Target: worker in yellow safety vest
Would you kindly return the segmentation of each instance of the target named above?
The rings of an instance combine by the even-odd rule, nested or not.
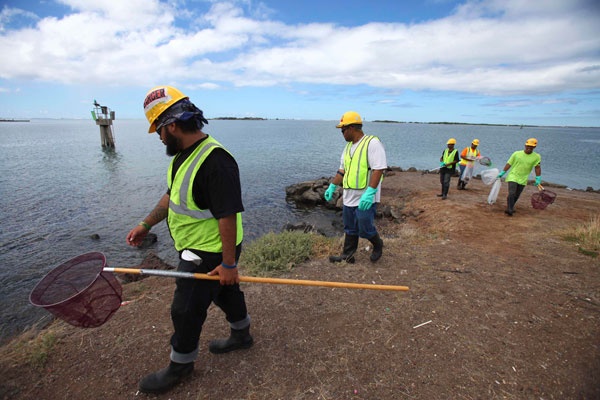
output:
[[[126,242],[133,246],[139,246],[153,226],[166,219],[176,249],[180,257],[178,271],[193,273],[206,273],[219,276],[220,280],[177,279],[171,307],[171,317],[174,329],[170,342],[171,346],[170,361],[168,366],[143,378],[139,383],[139,391],[147,393],[163,393],[192,373],[199,350],[199,339],[209,306],[214,303],[224,312],[230,327],[230,338],[210,341],[208,348],[211,353],[218,354],[253,346],[253,339],[249,332],[250,320],[243,293],[240,289],[237,262],[241,253],[243,231],[241,214],[244,210],[238,166],[233,156],[216,140],[201,130],[207,122],[201,111],[179,90],[170,86],[158,86],[148,91],[144,103],[144,110],[150,126],[148,132],[155,132],[166,147],[167,155],[173,156],[167,175],[167,190],[153,210],[135,227],[127,234]]]
[[[343,250],[341,256],[330,256],[330,262],[336,262],[345,261],[352,264],[355,260],[354,255],[358,247],[360,237],[367,239],[373,244],[373,250],[370,256],[370,261],[375,262],[382,256],[383,242],[376,229],[374,222],[376,211],[376,204],[380,202],[381,186],[384,171],[387,167],[385,150],[380,140],[375,136],[364,134],[362,127],[362,119],[359,114],[353,111],[345,112],[336,128],[340,128],[344,139],[347,143],[342,153],[338,170],[324,195],[325,200],[331,201],[338,186],[343,185],[343,219],[345,236]]]
[[[454,147],[456,144],[456,138],[450,138],[447,142],[447,148],[443,152],[440,158],[440,171],[439,169],[441,188],[441,193],[436,196],[443,198],[441,199],[446,201],[450,185],[451,177],[455,174],[456,170],[456,164],[460,161],[459,157],[458,152]]]
[[[465,179],[462,178],[467,168],[474,168],[475,160],[480,158],[480,150],[478,149],[479,143],[479,139],[474,139],[471,144],[471,145],[463,149],[460,155],[461,159],[459,165],[460,171],[459,180],[457,186],[458,190],[465,190],[466,186],[470,179],[470,175]]]

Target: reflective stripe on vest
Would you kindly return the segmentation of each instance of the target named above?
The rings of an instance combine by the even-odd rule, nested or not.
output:
[[[179,204],[177,204],[170,198],[169,209],[178,214],[185,215],[198,219],[203,219],[214,218],[210,210],[193,210],[188,208],[188,201],[187,199],[192,179],[192,173],[198,169],[196,167],[203,158],[204,154],[216,147],[222,147],[218,142],[214,141],[213,143],[208,143],[204,146],[200,145],[199,147],[200,151],[196,155],[194,159],[187,169],[181,185],[179,189]],[[169,169],[169,180],[172,175],[170,167]],[[169,188],[173,183],[169,182]]]
[[[195,249],[203,251],[218,253],[222,252],[222,243],[219,228],[219,223],[208,209],[204,210],[199,208],[193,197],[193,182],[198,171],[206,158],[215,148],[221,148],[226,151],[216,140],[209,136],[183,161],[173,180],[173,167],[175,160],[172,161],[168,171],[167,179],[170,192],[169,210],[167,220],[169,228],[175,247],[179,251],[186,249]],[[236,245],[240,244],[243,239],[242,213],[236,213]]]
[[[450,149],[446,148],[444,151],[443,161],[445,164],[449,164],[453,162],[454,162],[456,153],[457,153],[457,149],[455,149],[451,152],[449,154],[448,150]],[[451,167],[446,167],[449,168],[453,168]]]
[[[354,154],[350,154],[353,143],[349,142],[346,146],[344,154],[344,169],[343,188],[361,190],[366,188],[369,180],[370,170],[368,163],[368,146],[370,142],[375,136],[370,135],[363,137],[355,149]]]
[[[473,158],[478,156],[479,154],[479,150],[477,149],[474,150],[470,147],[468,147],[468,148],[466,156],[468,158]],[[465,158],[461,158],[460,165],[465,165],[465,167],[468,163],[473,164],[473,161],[466,160]]]

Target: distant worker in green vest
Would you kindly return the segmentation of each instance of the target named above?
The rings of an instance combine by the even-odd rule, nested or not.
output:
[[[524,150],[517,151],[512,154],[501,172],[499,173],[498,178],[501,178],[509,171],[505,179],[508,185],[507,207],[505,212],[508,216],[512,216],[515,211],[515,205],[524,189],[527,184],[530,173],[535,169],[535,185],[538,186],[541,184],[541,155],[533,151],[537,146],[538,141],[534,138],[530,138],[526,140]]]
[[[376,229],[374,222],[376,211],[376,204],[380,202],[381,186],[384,170],[388,168],[384,146],[377,136],[365,135],[362,129],[362,120],[359,114],[353,111],[344,113],[336,128],[341,128],[344,139],[347,143],[341,155],[340,166],[324,195],[325,200],[330,201],[339,185],[343,186],[343,221],[345,234],[343,250],[341,256],[330,256],[330,262],[337,262],[345,261],[349,263],[355,262],[354,255],[358,247],[360,237],[367,239],[373,244],[373,250],[369,258],[374,263],[382,256],[383,242]]]
[[[450,138],[447,142],[447,148],[443,152],[440,158],[440,171],[439,169],[441,188],[441,193],[436,196],[440,197],[444,200],[447,199],[448,192],[450,187],[451,177],[455,174],[456,170],[456,164],[460,161],[459,157],[458,152],[454,147],[456,144],[456,139]]]
[[[480,157],[480,150],[478,149],[479,143],[479,139],[474,139],[470,146],[464,148],[460,155],[460,161],[459,165],[460,171],[459,180],[457,186],[458,190],[465,190],[468,183],[472,175],[473,169],[475,165],[475,160]],[[465,170],[467,170],[467,175],[463,181],[463,175],[465,175]]]
[[[182,92],[172,86],[158,86],[148,91],[144,103],[144,112],[150,124],[149,133],[157,132],[158,137],[166,147],[166,154],[174,157],[167,172],[167,190],[156,206],[126,237],[127,244],[139,246],[153,226],[166,219],[176,249],[180,256],[178,271],[218,275],[221,280],[177,279],[171,307],[171,317],[174,329],[170,342],[171,346],[170,362],[167,367],[144,377],[139,384],[140,391],[147,393],[160,393],[168,390],[194,371],[194,363],[199,353],[199,339],[209,306],[214,303],[224,312],[230,327],[230,338],[214,340],[209,343],[209,351],[216,354],[252,347],[253,339],[249,332],[250,322],[243,293],[240,289],[237,263],[241,253],[243,234],[241,214],[244,210],[238,166],[233,156],[215,139],[202,131],[204,124],[208,123],[203,114]]]

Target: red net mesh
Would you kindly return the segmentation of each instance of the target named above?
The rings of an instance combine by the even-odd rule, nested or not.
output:
[[[81,255],[62,264],[50,271],[36,286],[30,294],[30,302],[34,305],[44,308],[59,318],[75,326],[82,327],[98,327],[107,321],[121,305],[122,288],[112,273],[102,271],[107,261],[102,253],[95,252]]]
[[[531,202],[534,209],[538,209],[542,210],[545,209],[548,205],[553,203],[556,197],[556,193],[548,190],[543,190],[533,194],[531,198]]]

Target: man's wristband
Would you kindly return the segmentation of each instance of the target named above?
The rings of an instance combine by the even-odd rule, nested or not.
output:
[[[232,265],[229,265],[222,262],[221,265],[226,269],[233,269],[237,267],[237,265],[236,264]]]
[[[152,226],[145,222],[146,221],[142,221],[137,225],[139,226],[143,226],[146,230],[150,231],[152,227]]]

